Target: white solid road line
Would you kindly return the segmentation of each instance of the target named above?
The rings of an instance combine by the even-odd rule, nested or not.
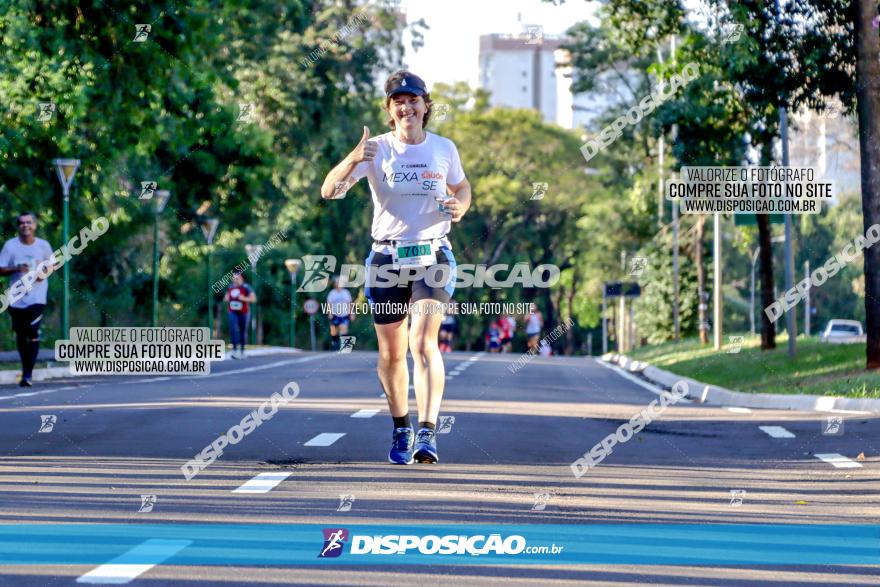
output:
[[[825,453],[821,454],[815,454],[814,456],[825,462],[829,463],[836,468],[863,468],[862,464],[846,457],[838,453]]]
[[[19,393],[6,396],[0,396],[0,400],[13,399],[23,397],[29,397],[39,395],[54,393],[67,390],[76,389],[76,386],[66,386],[64,387],[51,389],[38,391],[28,392]]]
[[[626,379],[648,390],[657,395],[660,395],[665,391],[644,381],[630,374],[624,370],[614,366],[610,365],[599,359],[594,358],[593,360],[602,366],[615,372]],[[693,403],[691,399],[683,398],[679,402],[686,403]]]
[[[761,430],[773,438],[795,438],[795,434],[780,426],[759,426],[760,431]]]
[[[347,433],[321,433],[305,443],[304,446],[330,446],[345,435]]]
[[[280,361],[268,364],[205,375],[176,377],[179,379],[189,379],[196,378],[200,379],[225,376],[268,369],[286,365],[314,360],[322,357],[322,355],[314,355],[292,360]],[[19,393],[5,396],[0,396],[0,400],[12,399],[54,393],[61,391],[76,389],[83,389],[85,386],[65,386],[65,387],[36,391]],[[97,386],[99,385],[116,384],[127,385],[134,384],[151,383],[173,378],[170,376],[168,377],[154,377],[116,383],[112,381],[102,381],[93,385]]]
[[[184,378],[199,378],[199,379],[224,376],[243,373],[258,371],[286,365],[306,362],[324,357],[319,354],[291,360],[279,361],[272,363],[227,371],[205,375],[192,376]]]
[[[175,540],[149,539],[107,563],[99,566],[78,578],[76,583],[87,584],[127,584],[156,565],[161,563],[192,543],[190,540]]]
[[[738,413],[747,414],[752,413],[752,410],[748,408],[740,407],[725,407],[725,409],[733,413]]]
[[[270,491],[279,484],[290,476],[291,472],[268,472],[259,474],[231,492],[236,493],[261,494]]]
[[[362,409],[355,413],[350,416],[352,418],[370,418],[376,415],[379,411],[379,409]]]

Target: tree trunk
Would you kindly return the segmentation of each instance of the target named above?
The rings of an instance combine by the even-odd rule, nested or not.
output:
[[[880,222],[880,48],[878,44],[878,34],[871,24],[877,13],[877,0],[858,0],[855,4],[856,69],[860,151],[861,183],[864,231]],[[864,252],[866,328],[867,332],[866,369],[880,369],[880,289],[880,247],[868,247]]]
[[[543,316],[544,321],[544,325],[542,333],[542,337],[546,337],[556,326],[558,313],[560,306],[560,300],[561,294],[557,292],[556,295],[556,300],[554,300],[550,288],[545,288],[543,289],[545,300]]]
[[[759,312],[761,319],[761,350],[768,350],[776,348],[775,337],[775,325],[770,319],[764,310],[774,302],[773,254],[772,249],[770,219],[769,215],[763,214],[756,214],[759,237],[759,258],[761,289],[761,302]]]
[[[573,270],[571,288],[568,293],[567,297],[568,313],[568,318],[573,321],[574,313],[573,302],[578,281],[577,270]],[[566,329],[565,336],[565,343],[564,354],[569,356],[574,354],[573,327]]]
[[[697,225],[694,235],[694,254],[697,273],[699,337],[701,344],[708,344],[707,301],[707,295],[705,291],[705,270],[703,262],[703,238],[704,232],[705,216],[700,215],[697,220]]]

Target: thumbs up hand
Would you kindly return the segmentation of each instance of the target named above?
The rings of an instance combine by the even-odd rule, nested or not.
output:
[[[355,163],[359,163],[363,161],[370,161],[374,160],[377,152],[377,146],[375,142],[371,142],[368,140],[370,137],[370,131],[368,127],[364,125],[363,130],[363,134],[358,144],[348,157]]]

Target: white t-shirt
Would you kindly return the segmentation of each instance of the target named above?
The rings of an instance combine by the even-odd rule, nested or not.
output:
[[[351,308],[350,306],[352,299],[350,292],[344,288],[338,290],[334,288],[329,293],[327,297],[327,302],[330,307],[330,313],[334,316],[349,316],[351,313]]]
[[[424,240],[445,237],[451,226],[450,220],[441,216],[435,196],[447,196],[447,184],[459,184],[465,177],[457,149],[452,141],[429,132],[425,133],[425,140],[415,145],[400,143],[391,131],[368,140],[377,144],[377,153],[374,161],[363,161],[357,165],[350,179],[355,182],[366,175],[370,185],[374,207],[371,235],[374,240]],[[373,251],[389,253],[391,247],[373,244]],[[445,246],[451,247],[447,239],[440,242]]]
[[[28,264],[31,270],[36,269],[41,261],[47,260],[54,265],[56,262],[52,248],[48,242],[37,237],[31,245],[24,244],[19,238],[15,237],[7,241],[0,252],[0,266],[5,267],[16,266],[20,264]],[[48,280],[42,281],[34,281],[32,289],[21,298],[10,305],[16,308],[23,308],[33,304],[47,304]],[[8,284],[10,289],[20,281],[25,274],[20,272],[12,273]]]
[[[530,313],[527,318],[526,325],[526,334],[531,335],[537,334],[541,332],[541,322],[539,317],[537,313]]]

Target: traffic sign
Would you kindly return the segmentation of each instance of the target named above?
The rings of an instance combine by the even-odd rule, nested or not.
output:
[[[641,291],[639,284],[635,282],[606,282],[604,285],[606,297],[615,297],[623,295],[625,297],[640,297]]]
[[[315,299],[309,299],[305,301],[303,306],[304,312],[310,315],[313,315],[318,312],[319,304]]]

